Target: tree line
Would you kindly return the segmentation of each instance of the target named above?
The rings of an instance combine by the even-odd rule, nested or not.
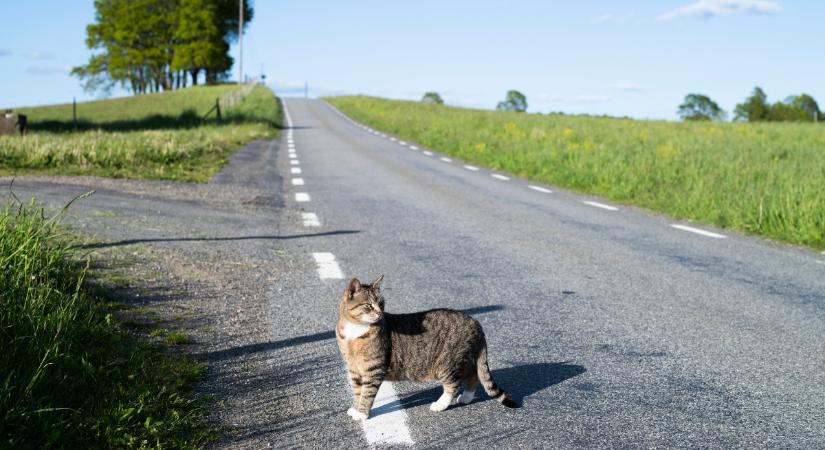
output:
[[[822,121],[822,113],[815,99],[806,93],[790,96],[783,101],[778,101],[772,104],[768,102],[766,94],[762,88],[756,86],[749,97],[735,106],[733,120],[743,122],[778,121],[816,122]],[[721,121],[726,120],[727,114],[717,103],[705,95],[693,93],[687,95],[677,111],[681,119],[688,121]]]
[[[238,39],[239,13],[239,0],[95,0],[96,22],[87,26],[86,45],[95,52],[86,65],[73,68],[72,74],[80,78],[86,90],[109,92],[116,84],[128,88],[134,95],[186,87],[190,80],[192,85],[196,85],[202,73],[206,84],[214,84],[227,79],[234,60],[229,54],[229,44]],[[253,17],[254,9],[248,0],[243,3],[244,30]]]

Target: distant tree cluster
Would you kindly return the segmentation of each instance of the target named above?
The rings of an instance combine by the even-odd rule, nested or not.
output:
[[[88,26],[86,44],[90,49],[97,50],[86,65],[74,68],[71,73],[83,80],[85,89],[91,91],[107,91],[119,83],[136,94],[174,89],[187,86],[189,78],[194,86],[202,72],[206,83],[213,84],[225,79],[234,61],[229,54],[229,44],[238,38],[239,12],[239,0],[95,0],[96,22]],[[251,21],[254,11],[249,1],[244,1],[244,27]]]
[[[440,95],[436,92],[426,92],[423,96],[421,102],[426,103],[432,104],[443,105],[444,102]]]
[[[525,112],[527,108],[527,104],[526,97],[519,91],[512,90],[507,92],[505,100],[498,103],[495,110],[502,111],[521,112]]]
[[[788,97],[782,102],[768,103],[766,93],[759,87],[755,87],[751,94],[743,103],[737,104],[734,110],[734,120],[751,122],[768,121],[783,121],[816,122],[822,120],[822,113],[817,103],[813,97],[807,94],[802,94]],[[703,94],[688,94],[678,109],[678,115],[685,121],[721,121],[726,119],[726,113],[712,100]]]

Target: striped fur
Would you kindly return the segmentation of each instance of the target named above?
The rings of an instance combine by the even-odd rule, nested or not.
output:
[[[448,309],[438,309],[409,314],[392,314],[384,312],[384,300],[379,289],[383,276],[367,286],[357,279],[352,279],[344,292],[339,309],[339,319],[336,329],[337,342],[348,369],[354,396],[354,403],[349,415],[357,419],[367,417],[381,383],[385,380],[440,381],[444,389],[443,397],[430,406],[433,411],[442,411],[455,401],[462,383],[465,391],[458,401],[470,402],[479,381],[488,395],[508,407],[517,407],[516,403],[495,384],[489,371],[485,338],[481,325],[465,313]],[[356,328],[360,333],[352,333]],[[360,334],[366,325],[367,330]]]

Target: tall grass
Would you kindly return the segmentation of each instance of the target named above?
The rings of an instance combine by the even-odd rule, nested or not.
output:
[[[147,178],[205,182],[223,166],[231,153],[247,142],[257,139],[275,138],[281,119],[280,106],[271,91],[258,85],[235,107],[223,110],[223,121],[219,123],[212,116],[206,122],[201,118],[214,104],[216,98],[238,89],[235,85],[185,89],[181,91],[80,104],[79,110],[83,111],[78,132],[72,132],[71,105],[23,109],[29,116],[32,132],[25,136],[0,136],[0,175],[46,174],[91,175],[124,178]]]
[[[76,263],[77,257],[71,250],[57,223],[58,216],[46,218],[43,209],[33,203],[6,207],[0,213],[0,374],[0,448],[48,448],[127,448],[194,447],[208,438],[203,422],[206,411],[187,386],[201,374],[202,367],[190,360],[168,354],[160,348],[142,343],[119,330],[116,321],[100,309],[96,298],[82,288],[86,269]]]
[[[615,201],[666,213],[679,219],[688,219],[820,249],[825,248],[825,128],[811,124],[779,123],[744,124],[732,123],[683,123],[480,111],[366,97],[335,97],[328,100],[348,115],[371,126],[471,162],[534,180],[606,197]]]

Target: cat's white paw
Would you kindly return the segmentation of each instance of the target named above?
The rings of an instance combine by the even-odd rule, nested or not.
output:
[[[471,403],[474,398],[475,391],[468,391],[465,389],[462,393],[457,399],[457,403],[459,404],[463,404],[465,405]]]
[[[454,400],[452,396],[444,392],[439,399],[435,402],[430,405],[430,411],[438,412],[446,410]]]
[[[347,413],[352,419],[357,420],[366,420],[368,417],[368,415],[361,412],[352,407],[350,407],[347,412]]]

